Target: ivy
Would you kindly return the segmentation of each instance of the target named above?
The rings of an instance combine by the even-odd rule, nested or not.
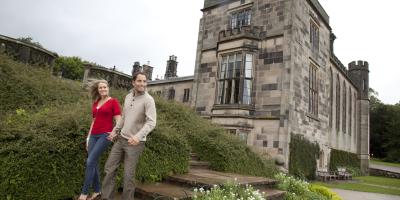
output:
[[[289,148],[290,148],[289,163],[289,173],[295,176],[303,179],[314,180],[315,178],[316,167],[317,165],[316,161],[318,158],[320,150],[319,145],[316,143],[311,142],[305,138],[301,135],[297,134],[292,134],[290,143]]]

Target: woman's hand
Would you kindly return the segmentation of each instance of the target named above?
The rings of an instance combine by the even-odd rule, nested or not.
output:
[[[109,135],[107,137],[108,140],[113,141],[114,139],[117,135],[113,130],[110,134],[109,132]]]

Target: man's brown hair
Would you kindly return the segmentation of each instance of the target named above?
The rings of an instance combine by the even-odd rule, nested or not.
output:
[[[147,81],[147,74],[143,72],[137,72],[133,74],[132,81],[135,81],[138,75],[144,75],[146,78]]]

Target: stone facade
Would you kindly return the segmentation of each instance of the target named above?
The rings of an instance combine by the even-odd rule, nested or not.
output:
[[[40,47],[20,41],[19,40],[2,35],[0,35],[0,53],[3,53],[9,56],[18,61],[31,64],[40,66],[47,67],[52,71],[54,66],[55,60],[58,56],[56,53],[50,51]]]
[[[321,149],[318,170],[327,170],[331,148],[359,154],[363,172],[367,172],[369,155],[369,134],[368,63],[363,61],[351,62],[348,70],[333,53],[333,45],[335,37],[329,24],[329,18],[317,0],[205,0],[202,19],[200,21],[195,68],[190,97],[190,106],[203,116],[224,127],[231,133],[239,136],[249,145],[270,155],[284,157],[287,168],[289,160],[289,142],[292,134],[300,134],[310,140],[318,143]],[[189,82],[180,83],[171,80],[162,83],[162,88],[179,87],[175,84],[183,84],[188,88]],[[159,84],[149,84],[154,87]]]
[[[86,85],[91,81],[95,79],[103,79],[107,81],[111,87],[120,88],[126,89],[129,90],[132,88],[132,81],[131,83],[132,78],[131,76],[115,70],[115,67],[111,69],[105,67],[92,65],[93,64],[86,64],[85,67],[84,75],[83,80],[84,85]]]

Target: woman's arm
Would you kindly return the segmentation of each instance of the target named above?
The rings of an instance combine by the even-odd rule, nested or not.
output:
[[[90,134],[92,130],[95,119],[96,118],[92,118],[92,120],[89,131],[87,135],[86,142],[86,150],[88,150],[88,146]]]

